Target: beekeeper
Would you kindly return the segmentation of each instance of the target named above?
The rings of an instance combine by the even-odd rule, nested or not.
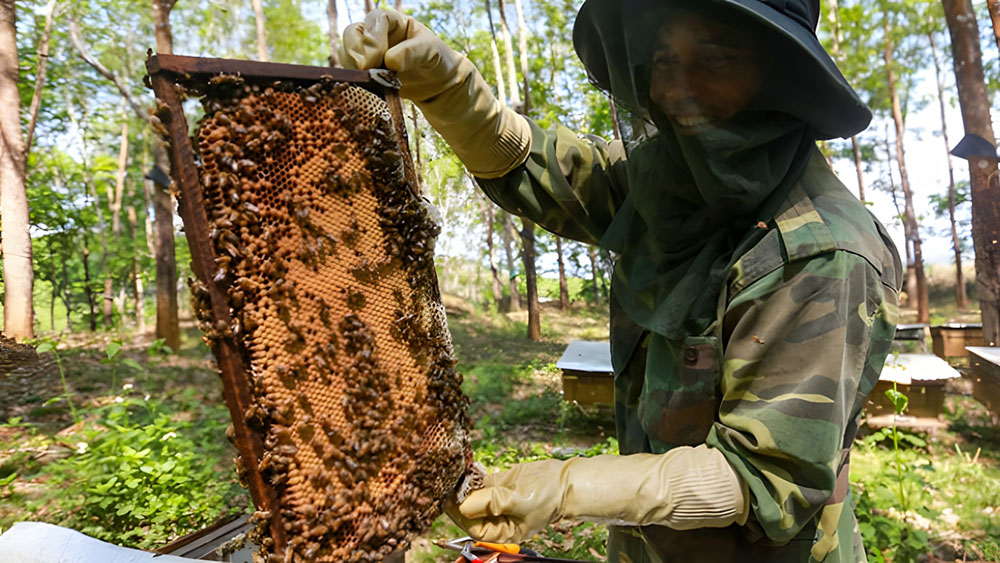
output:
[[[884,229],[835,177],[814,141],[849,136],[866,128],[872,116],[816,39],[819,0],[585,0],[574,24],[573,43],[593,82],[656,131],[626,147],[556,126],[547,130],[500,104],[472,63],[415,20],[395,12],[377,10],[343,32],[343,64],[355,68],[385,67],[398,73],[402,96],[412,99],[498,205],[561,236],[600,246],[616,254],[611,300],[611,334],[619,455],[526,463],[487,478],[486,487],[471,494],[451,515],[475,538],[518,542],[563,517],[610,524],[609,561],[855,562],[865,560],[849,491],[849,455],[860,411],[877,380],[896,328],[900,260]]]

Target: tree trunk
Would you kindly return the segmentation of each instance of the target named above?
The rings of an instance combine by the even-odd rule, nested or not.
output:
[[[135,325],[139,334],[145,333],[145,327],[144,289],[143,285],[141,264],[137,252],[133,253],[130,278],[133,284],[134,307],[135,317]],[[137,228],[137,214],[134,206],[128,206],[127,215],[130,227],[130,237],[134,240],[136,236]]]
[[[54,317],[54,307],[59,288],[56,279],[57,274],[56,269],[58,259],[53,251],[51,246],[49,253],[52,267],[51,276],[50,308],[50,331],[55,332]]]
[[[121,101],[121,117],[122,123],[121,128],[120,143],[115,188],[113,194],[108,183],[107,192],[109,205],[112,215],[112,233],[116,238],[120,235],[121,229],[121,213],[124,190],[125,178],[127,169],[129,141],[128,134],[128,121],[126,113],[126,101],[124,96]]]
[[[504,55],[509,93],[509,105],[514,108],[519,104],[520,98],[514,62],[514,56],[511,36],[507,22],[504,3],[503,0],[498,0],[498,8],[500,13],[501,23],[501,37],[504,44],[505,51]]]
[[[180,335],[178,313],[177,282],[178,277],[175,262],[175,251],[173,221],[173,202],[169,190],[157,185],[154,193],[155,225],[157,242],[156,249],[157,316],[156,337],[164,339],[166,344],[175,351],[180,349]],[[169,170],[169,159],[163,145],[158,143],[155,149],[154,158],[156,165],[165,170]]]
[[[421,142],[421,133],[419,125],[419,119],[416,104],[409,102],[413,132],[412,139],[414,154],[416,173],[419,191],[423,193],[423,184],[424,180],[422,163]],[[475,185],[474,180],[472,185]]]
[[[984,340],[987,346],[997,346],[1000,341],[1000,242],[1000,184],[997,180],[997,163],[994,159],[972,158],[969,164],[971,184],[972,212],[972,227],[975,255],[977,293],[981,307]],[[943,0],[944,11],[951,36],[957,88],[966,133],[978,135],[995,144],[990,112],[990,100],[986,89],[975,14],[970,0]]]
[[[915,298],[917,306],[917,323],[929,323],[929,308],[927,286],[922,257],[921,240],[905,163],[904,134],[904,126],[893,63],[893,45],[889,18],[889,14],[885,12],[884,28],[886,41],[883,57],[886,64],[887,84],[891,101],[892,113],[896,131],[896,157],[904,198],[904,221],[910,225],[910,240],[913,251],[912,267],[908,264],[908,274],[913,273],[916,283],[916,296],[911,295],[911,302]]]
[[[174,214],[172,198],[168,188],[154,184],[154,197],[156,242],[157,302],[157,316],[156,337],[164,339],[166,344],[175,351],[180,349],[180,334],[178,314],[177,283],[178,276],[176,266],[173,221]],[[172,35],[169,20],[169,16],[176,0],[153,0],[153,7],[156,36],[157,53],[172,54]],[[170,170],[169,158],[162,140],[157,138],[154,148],[154,160],[157,166],[166,171]]]
[[[828,17],[831,25],[832,53],[834,60],[839,63],[843,63],[840,51],[841,30],[839,19],[839,6],[837,0],[830,0],[828,3]],[[856,134],[852,135],[851,139],[858,181],[859,197],[860,201],[865,202],[864,184],[860,149]]]
[[[92,332],[96,331],[97,325],[97,317],[96,307],[93,294],[90,283],[91,279],[90,275],[89,260],[90,251],[89,248],[89,241],[84,239],[83,258],[85,295],[88,303],[89,321],[89,330]]]
[[[490,45],[497,91],[497,97],[501,104],[506,106],[508,102],[506,92],[503,75],[503,70],[499,53],[498,45],[492,20],[492,13],[489,0],[485,0],[485,5],[488,17],[490,23],[491,39]],[[509,101],[513,102],[513,99]]]
[[[0,113],[0,134],[2,138],[0,149],[0,216],[4,290],[4,335],[19,340],[33,338],[33,289],[32,244],[29,232],[29,212],[25,183],[25,146],[20,124],[20,98],[18,88],[19,71],[16,39],[15,10],[14,0],[1,0],[0,5]]]
[[[862,164],[861,151],[856,135],[851,137],[853,153],[857,176],[858,181],[859,199],[863,204],[865,201],[865,189]]]
[[[523,259],[526,279],[526,291],[528,299],[528,338],[538,342],[541,338],[540,321],[540,311],[537,292],[537,279],[535,265],[535,241],[534,232],[535,224],[526,218],[522,218]],[[524,102],[520,105],[519,112],[523,115],[527,115],[528,105],[527,101],[530,96],[526,52],[526,27],[524,23],[519,0],[516,5],[519,21],[519,44],[521,48],[521,67],[524,84]],[[518,98],[516,87],[516,77],[513,67],[513,50],[507,25],[503,0],[498,0],[501,16],[507,59],[512,101]],[[560,296],[562,299],[562,286]]]
[[[592,271],[593,295],[593,304],[597,305],[600,299],[599,271],[597,262],[596,249],[593,245],[589,245],[589,255]]]
[[[46,19],[44,31],[37,50],[37,62],[35,86],[33,96],[29,108],[29,123],[26,134],[24,152],[25,150],[25,163],[30,152],[41,104],[41,98],[46,75],[48,54],[57,0],[49,0],[46,10]]]
[[[154,207],[153,203],[155,186],[153,182],[144,175],[143,180],[144,210],[144,230],[146,237],[147,248],[150,256],[156,256],[156,238],[153,225]],[[150,170],[149,153],[149,142],[144,142],[142,157],[142,169],[144,172]],[[144,141],[148,141],[148,136],[144,134]]]
[[[611,96],[608,96],[610,115],[612,122],[612,128],[613,136],[615,140],[621,140],[622,138],[620,127],[618,121],[618,117],[616,104],[614,100]]]
[[[70,284],[67,264],[67,260],[61,260],[61,267],[63,295],[63,299],[66,311],[66,332],[68,333],[72,332],[71,317],[72,289],[72,285]],[[66,244],[65,239],[62,244]]]
[[[373,10],[374,6],[372,0],[365,0],[364,2],[364,6],[365,12],[366,14]]]
[[[509,275],[510,311],[521,311],[521,305],[518,285],[517,280],[517,273],[518,269],[514,258],[513,243],[516,233],[512,218],[506,211],[500,210],[500,216],[502,227],[502,236]]]
[[[957,307],[960,311],[968,308],[967,298],[963,279],[961,251],[955,215],[955,194],[956,188],[950,152],[951,148],[947,130],[944,96],[944,89],[942,81],[933,30],[928,35],[934,65],[944,147],[944,152],[948,168],[949,176],[948,205],[953,246],[955,254],[956,280],[956,295]]]
[[[522,108],[522,114],[528,115],[531,107],[530,100],[530,88],[528,80],[529,75],[528,66],[527,30],[523,12],[521,0],[514,0],[515,7],[518,24],[518,38],[520,62],[522,77],[522,88],[524,98]]]
[[[328,59],[330,67],[340,67],[339,52],[339,41],[337,4],[336,0],[328,0],[327,7],[328,29],[329,53]]]
[[[999,50],[1000,48],[1000,0],[987,0],[988,11],[991,19],[995,40]],[[974,18],[974,11],[970,12]],[[948,5],[945,1],[946,7]]]
[[[535,239],[534,230],[535,224],[531,221],[522,217],[522,228],[521,232],[522,246],[522,258],[525,275],[528,306],[528,320],[527,335],[530,340],[541,341],[540,320],[540,311],[537,292],[537,283],[535,267]]]
[[[481,216],[485,226],[485,240],[492,279],[492,293],[498,312],[502,312],[502,286],[499,275],[499,270],[497,265],[495,247],[493,242],[495,217],[492,205],[486,198],[481,195],[477,198],[479,204]]]
[[[262,0],[252,0],[256,26],[257,48],[259,61],[268,61],[267,51],[265,22],[262,3]]]
[[[568,287],[565,270],[565,266],[563,256],[563,247],[561,239],[558,235],[555,235],[557,250],[557,257],[559,276],[559,299],[560,309],[564,310],[568,308],[570,303],[569,302]]]

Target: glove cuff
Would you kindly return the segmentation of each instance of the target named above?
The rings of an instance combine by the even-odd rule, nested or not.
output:
[[[527,119],[501,104],[496,98],[477,70],[469,63],[464,63],[468,70],[463,80],[437,95],[417,103],[430,125],[442,136],[462,162],[474,176],[489,179],[502,177],[526,161],[530,150],[532,133]]]
[[[720,451],[704,446],[688,448],[674,462],[682,467],[673,467],[666,475],[666,487],[669,492],[672,509],[660,522],[649,522],[655,524],[661,524],[679,530],[707,527],[724,527],[733,523],[744,524],[749,516],[748,486],[732,468]]]

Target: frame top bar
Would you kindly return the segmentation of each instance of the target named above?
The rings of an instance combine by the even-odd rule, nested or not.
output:
[[[318,81],[326,75],[336,81],[372,86],[377,84],[367,71],[338,68],[312,66],[233,59],[208,58],[163,54],[150,55],[146,62],[146,67],[149,74],[168,73],[193,77],[209,77],[224,74],[237,74],[246,79],[293,80]]]

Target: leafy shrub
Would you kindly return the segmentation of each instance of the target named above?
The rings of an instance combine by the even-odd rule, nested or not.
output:
[[[173,421],[169,415],[159,414],[145,402],[132,400],[110,407],[101,423],[107,430],[78,445],[78,454],[51,466],[48,471],[65,479],[62,504],[70,515],[67,524],[88,535],[114,543],[146,548],[209,524],[229,512],[234,489],[231,479],[219,474],[205,459],[192,437],[198,434],[191,424]]]

